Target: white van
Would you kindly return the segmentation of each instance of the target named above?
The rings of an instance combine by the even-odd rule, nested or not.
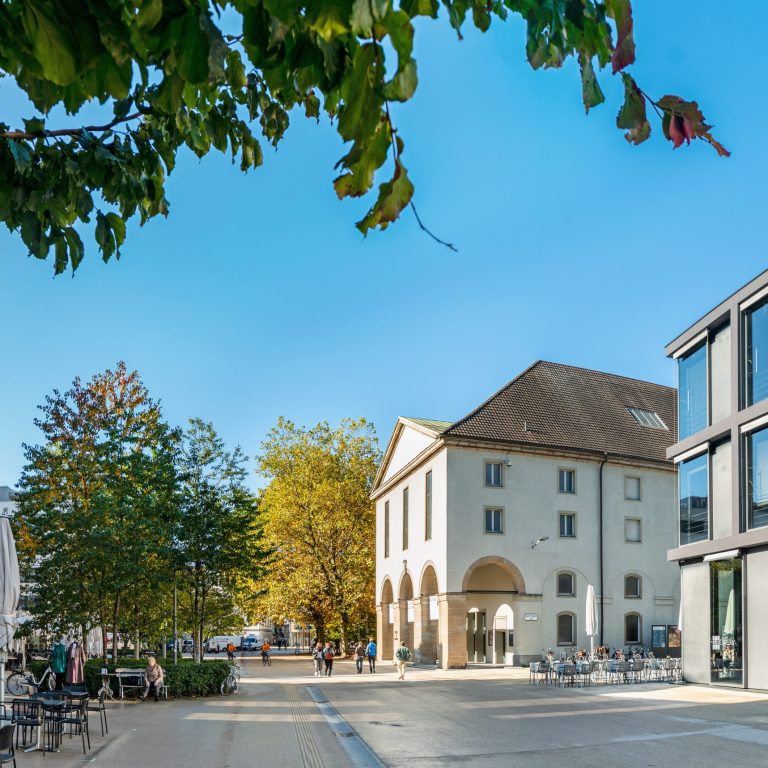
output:
[[[212,653],[216,653],[226,651],[227,645],[231,643],[239,650],[241,646],[242,638],[239,636],[215,636],[207,640],[205,644],[207,652]]]

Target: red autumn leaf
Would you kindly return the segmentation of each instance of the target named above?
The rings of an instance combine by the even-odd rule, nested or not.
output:
[[[687,137],[685,127],[685,122],[681,115],[673,113],[670,117],[669,130],[669,137],[673,144],[675,149],[682,145],[683,141],[687,141],[690,145],[690,138]]]

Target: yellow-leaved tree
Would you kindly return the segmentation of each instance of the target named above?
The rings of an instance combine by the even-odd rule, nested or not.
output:
[[[291,620],[312,625],[318,638],[324,640],[328,634],[339,634],[343,649],[354,631],[361,635],[370,631],[374,621],[375,531],[375,508],[369,497],[380,454],[373,426],[363,420],[344,420],[336,429],[324,422],[307,430],[281,417],[263,444],[257,470],[268,480],[260,503],[264,545],[270,552],[265,578],[261,583],[261,609],[277,621]]]

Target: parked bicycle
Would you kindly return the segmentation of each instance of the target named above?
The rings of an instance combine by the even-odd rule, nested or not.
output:
[[[230,671],[229,673],[221,685],[221,695],[230,695],[236,693],[239,687],[240,677],[240,667],[235,664],[229,665]]]
[[[262,658],[263,666],[271,666],[271,654],[267,651],[263,651],[262,654]]]
[[[34,673],[30,670],[26,669],[21,671],[12,673],[8,678],[6,684],[6,689],[8,693],[14,696],[31,695],[37,692],[45,684],[50,691],[55,690],[56,680],[55,676],[49,664],[40,679],[36,679]]]

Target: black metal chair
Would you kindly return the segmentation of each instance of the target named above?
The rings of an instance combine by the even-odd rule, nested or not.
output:
[[[19,734],[21,731],[22,739],[22,745],[27,747],[27,735],[30,731],[34,733],[34,729],[42,727],[42,714],[41,703],[38,701],[31,701],[24,699],[14,699],[12,702],[12,722],[17,726],[16,731],[16,746],[18,749],[19,743]]]
[[[69,735],[81,735],[82,739],[84,755],[86,752],[86,738],[89,750],[91,748],[88,724],[88,698],[83,698],[76,706],[74,702],[69,710],[64,712],[61,724],[69,726]]]
[[[102,735],[108,734],[108,727],[105,703],[105,692],[101,690],[96,700],[90,699],[88,703],[88,712],[99,712]]]
[[[14,768],[16,768],[14,742],[14,734],[16,727],[16,723],[6,723],[0,727],[0,768],[7,763],[13,762]]]

